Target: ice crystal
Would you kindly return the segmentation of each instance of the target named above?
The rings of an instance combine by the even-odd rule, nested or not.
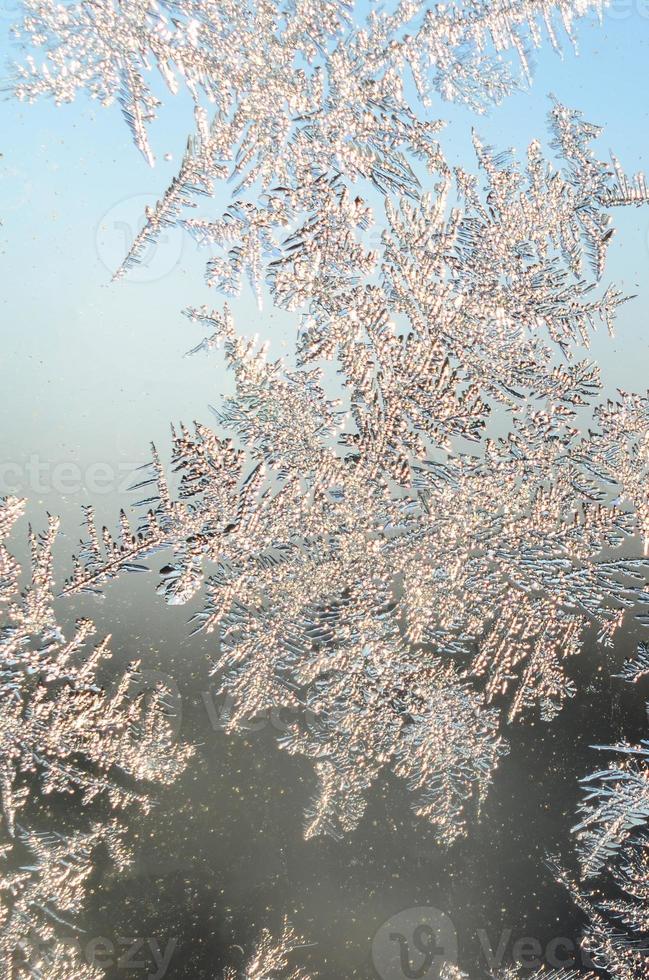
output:
[[[606,769],[594,773],[583,780],[586,796],[580,808],[581,820],[575,829],[578,839],[581,882],[573,882],[561,871],[558,879],[567,887],[576,903],[588,917],[583,944],[594,966],[616,980],[642,980],[649,977],[649,955],[645,946],[649,927],[649,742],[644,741],[636,747],[625,743],[614,746],[597,746],[602,750],[615,752],[617,756]]]
[[[503,706],[510,723],[536,708],[549,720],[575,692],[565,665],[594,624],[601,644],[609,644],[627,610],[647,603],[645,559],[626,547],[646,535],[646,400],[621,392],[620,402],[596,405],[601,384],[596,366],[574,355],[599,320],[610,328],[622,297],[613,287],[597,290],[611,233],[609,207],[628,200],[619,171],[598,160],[590,145],[598,130],[558,103],[549,120],[561,169],[543,158],[538,142],[530,145],[526,168],[474,140],[485,183],[436,159],[440,182],[434,192],[386,202],[386,226],[379,251],[367,251],[358,236],[369,222],[366,206],[335,179],[308,186],[317,215],[280,242],[279,257],[268,261],[267,279],[278,303],[304,311],[296,367],[268,359],[266,350],[237,335],[231,311],[189,310],[189,317],[209,331],[194,351],[223,347],[237,387],[217,412],[220,435],[203,425],[173,431],[172,462],[181,479],[175,500],[157,455],[139,487],[154,487],[137,533],[123,516],[119,543],[104,529],[102,542],[89,513],[89,535],[65,592],[94,591],[121,570],[139,570],[147,556],[170,547],[175,557],[162,568],[159,590],[171,604],[191,600],[207,576],[205,608],[196,614],[197,628],[222,635],[217,669],[235,704],[230,728],[273,705],[309,710],[317,722],[294,728],[284,745],[315,760],[320,793],[308,817],[307,834],[350,830],[363,812],[365,791],[387,766],[421,796],[415,806],[449,843],[462,831],[469,799],[481,800],[503,748],[496,707]],[[328,395],[322,367],[330,359],[338,364],[339,391]],[[247,268],[260,267],[271,246],[245,246]]]
[[[492,975],[495,980],[595,980],[595,974],[566,968],[553,969],[543,967],[530,974],[527,967],[514,966],[505,968]],[[462,980],[465,975],[458,974],[457,980]],[[456,980],[455,976],[449,976],[447,980]]]
[[[309,976],[299,967],[289,964],[293,953],[304,946],[304,942],[296,933],[292,927],[285,923],[281,935],[276,939],[268,929],[263,930],[254,951],[241,970],[230,967],[226,968],[223,980],[309,980]]]
[[[249,185],[260,177],[263,183],[293,183],[307,171],[305,153],[316,159],[321,173],[333,165],[352,177],[357,173],[390,179],[400,174],[399,139],[410,118],[402,78],[408,68],[423,99],[434,91],[446,99],[463,102],[478,110],[510,93],[517,81],[512,60],[501,55],[511,53],[530,77],[529,47],[540,45],[544,27],[555,49],[560,44],[555,22],[559,20],[572,41],[574,19],[603,11],[603,0],[506,0],[430,6],[404,1],[393,11],[373,11],[364,26],[351,29],[350,6],[333,0],[268,0],[255,6],[239,0],[216,4],[210,0],[178,0],[155,5],[147,0],[105,0],[90,7],[83,3],[56,4],[51,0],[26,0],[20,35],[44,56],[39,64],[32,54],[17,70],[16,93],[25,100],[45,96],[67,103],[83,90],[105,105],[117,99],[138,147],[150,163],[154,160],[146,131],[160,103],[152,75],[154,68],[171,95],[184,87],[195,101],[197,126],[172,194],[176,204],[191,190],[196,173],[199,188],[226,170]],[[386,138],[394,140],[392,168],[376,166]],[[211,125],[207,122],[205,105],[213,106]]]
[[[88,879],[93,870],[93,851],[107,847],[118,868],[129,861],[117,823],[95,825],[88,831],[75,833],[68,837],[50,833],[23,832],[20,836],[20,844],[29,854],[31,864],[0,878],[0,956],[1,976],[7,980],[100,980],[104,972],[85,963],[74,946],[58,938],[60,926],[64,922],[74,929],[74,920],[84,905]]]
[[[175,745],[162,689],[149,698],[134,694],[138,678],[138,665],[134,663],[111,694],[98,682],[98,669],[110,655],[108,636],[93,649],[87,646],[96,629],[88,619],[78,620],[73,636],[66,638],[57,624],[54,611],[52,565],[52,547],[59,523],[51,517],[47,532],[39,537],[30,530],[31,580],[22,592],[17,592],[17,568],[1,542],[0,561],[6,570],[0,601],[7,606],[6,621],[0,632],[0,701],[2,705],[0,728],[0,791],[6,829],[13,835],[17,810],[24,805],[29,794],[36,791],[37,784],[31,775],[38,776],[42,793],[79,791],[84,804],[105,793],[112,807],[136,802],[148,808],[150,797],[129,785],[133,780],[170,783],[184,767],[190,750]],[[0,532],[5,535],[21,512],[21,502],[11,499],[0,501]]]
[[[580,859],[583,876],[590,877],[599,874],[609,861],[617,857],[620,851],[638,832],[638,828],[649,821],[649,741],[644,741],[638,746],[623,744],[613,746],[597,746],[601,750],[615,751],[619,757],[606,770],[598,771],[585,779],[584,784],[588,792],[581,808],[583,818],[576,828],[580,841]]]
[[[540,47],[544,28],[555,50],[560,48],[557,20],[574,44],[573,21],[603,11],[603,0],[503,0],[429,6],[406,0],[390,11],[372,11],[363,25],[354,22],[346,3],[274,0],[251,6],[241,0],[217,4],[207,0],[183,0],[159,5],[144,1],[57,4],[50,0],[26,0],[19,36],[45,57],[38,63],[32,53],[17,69],[14,90],[21,100],[49,96],[58,103],[70,101],[82,90],[105,104],[118,99],[137,146],[151,164],[154,158],[146,130],[160,103],[152,75],[155,68],[169,93],[185,88],[194,100],[196,125],[178,172],[155,208],[148,209],[145,224],[116,275],[122,275],[141,259],[149,245],[199,197],[212,194],[224,178],[234,185],[233,197],[218,221],[189,220],[184,223],[203,244],[233,241],[226,257],[216,256],[208,266],[208,281],[231,293],[236,291],[244,269],[260,298],[264,256],[269,259],[277,249],[276,229],[305,214],[312,235],[323,226],[322,190],[339,177],[345,184],[366,183],[382,191],[411,194],[420,187],[415,160],[433,165],[440,154],[434,136],[442,124],[414,111],[405,78],[411,75],[423,110],[433,93],[479,110],[498,102],[518,85],[513,63],[518,60],[527,78],[531,70],[530,47]],[[642,200],[647,191],[642,182],[628,181],[621,171],[611,202]]]
[[[591,892],[581,883],[574,882],[559,870],[557,879],[570,893],[576,905],[586,917],[587,922],[582,940],[582,947],[589,961],[597,970],[596,976],[604,975],[615,980],[646,980],[649,975],[649,956],[646,949],[646,904],[647,870],[645,855],[637,853],[629,858],[635,865],[632,869],[626,861],[612,870],[612,884],[617,896],[614,900],[602,900],[600,892]],[[646,849],[647,844],[637,841]]]
[[[595,974],[583,972],[567,968],[554,969],[542,967],[530,973],[527,966],[514,965],[500,968],[490,972],[489,976],[494,980],[595,980]],[[445,963],[440,967],[439,980],[470,980],[469,974],[453,964]]]
[[[133,2],[93,6],[28,0],[22,32],[47,58],[18,68],[17,96],[67,101],[83,90],[106,103],[118,97],[139,148],[151,159],[146,126],[157,110],[153,67],[173,93],[181,82],[194,98],[196,125],[179,172],[147,219],[119,273],[126,273],[163,229],[179,224],[209,251],[207,284],[232,297],[247,283],[260,304],[266,299],[299,317],[296,361],[278,361],[237,333],[230,308],[187,311],[209,333],[193,350],[223,347],[237,390],[218,410],[218,432],[201,425],[173,431],[172,460],[181,482],[176,500],[157,455],[139,487],[153,487],[137,530],[123,513],[117,541],[87,513],[87,537],[63,593],[96,592],[122,571],[140,570],[151,555],[170,548],[174,556],[162,567],[159,591],[173,605],[190,601],[207,582],[197,628],[220,633],[219,677],[234,701],[230,729],[272,705],[305,711],[283,745],[314,760],[321,788],[307,818],[307,833],[349,831],[360,819],[367,789],[385,768],[407,781],[418,813],[430,820],[446,843],[461,834],[470,804],[482,799],[503,749],[499,713],[511,722],[535,710],[549,720],[575,692],[567,664],[594,625],[601,644],[610,644],[627,610],[648,601],[645,559],[631,547],[648,533],[646,398],[621,392],[619,402],[599,405],[600,373],[581,353],[597,324],[611,329],[623,296],[614,286],[600,287],[613,231],[610,209],[649,200],[644,177],[627,177],[617,159],[599,161],[592,145],[600,130],[557,101],[549,114],[555,162],[533,141],[524,164],[473,137],[480,177],[447,163],[426,103],[433,93],[482,109],[512,91],[516,59],[529,76],[529,46],[541,43],[541,23],[557,48],[556,14],[571,38],[574,18],[601,10],[600,3],[526,0],[423,7],[408,0],[349,29],[348,8],[337,3]],[[207,197],[217,200],[210,214],[195,213]],[[416,82],[417,98],[406,88],[406,67]],[[375,221],[383,230],[369,246],[368,232]]]
[[[599,370],[582,353],[598,325],[612,331],[623,294],[602,283],[613,235],[612,208],[649,203],[645,178],[627,176],[616,157],[600,161],[592,145],[600,130],[557,101],[549,112],[552,158],[535,139],[522,162],[472,136],[479,176],[448,163],[429,107],[434,94],[480,111],[514,89],[517,60],[525,77],[544,28],[557,49],[556,18],[573,41],[573,19],[602,10],[600,0],[499,0],[427,7],[407,0],[352,27],[344,2],[179,0],[79,3],[27,0],[20,35],[45,55],[15,69],[18,98],[69,101],[82,91],[106,104],[118,100],[140,152],[153,163],[148,130],[160,104],[158,73],[172,95],[183,85],[194,101],[195,125],[178,172],[147,218],[116,276],[127,274],[164,229],[179,225],[207,251],[206,283],[231,298],[246,290],[299,319],[295,358],[272,361],[265,346],[238,335],[230,307],[188,309],[189,319],[207,332],[192,353],[222,348],[236,389],[218,408],[216,432],[202,424],[172,430],[173,490],[157,452],[136,488],[148,492],[139,524],[121,514],[119,537],[97,529],[91,507],[85,514],[86,537],[62,594],[98,593],[121,572],[142,571],[152,556],[166,551],[157,591],[171,604],[188,603],[205,590],[195,628],[220,636],[214,670],[232,705],[226,726],[235,732],[268,708],[288,707],[296,719],[281,745],[313,762],[319,788],[307,814],[305,835],[345,833],[358,826],[371,786],[387,771],[406,782],[416,814],[432,823],[441,844],[453,843],[484,798],[505,746],[503,727],[535,712],[549,721],[575,693],[569,662],[592,630],[607,647],[627,616],[646,626],[649,531],[649,398],[624,391],[602,403]],[[87,802],[104,793],[113,806],[149,801],[130,781],[171,781],[188,757],[170,744],[161,692],[148,708],[132,693],[134,670],[108,696],[96,681],[109,641],[87,653],[93,625],[83,619],[66,640],[53,613],[51,556],[56,521],[41,538],[31,535],[32,581],[20,594],[18,567],[2,543],[22,508],[12,499],[0,506],[0,601],[7,606],[7,623],[0,633],[0,785],[6,830],[16,838],[16,816],[36,790],[77,793]],[[589,920],[585,945],[597,968],[620,980],[649,978],[649,961],[642,940],[649,930],[649,743],[616,746],[619,761],[590,777],[578,827],[583,882],[562,879]],[[97,977],[56,939],[55,921],[79,910],[99,835],[124,862],[118,825],[66,839],[27,833],[20,839],[37,861],[2,881],[0,952],[7,977]],[[278,941],[266,930],[242,971],[226,970],[227,980],[307,980],[288,960],[301,941],[287,925]],[[648,642],[642,641],[621,675],[633,683],[649,672]],[[612,899],[587,890],[608,871],[616,893]],[[539,970],[535,980],[573,980],[574,970]],[[444,980],[461,980],[462,971],[448,965]],[[499,980],[515,980],[519,969],[501,970]]]
[[[81,909],[86,881],[93,870],[92,851],[99,845],[107,847],[119,868],[128,861],[120,827],[115,821],[94,824],[90,830],[68,836],[19,830],[16,816],[30,810],[48,794],[68,794],[86,804],[103,795],[113,809],[135,804],[147,810],[151,805],[150,786],[172,782],[186,765],[192,749],[174,744],[172,726],[162,689],[146,699],[137,664],[128,670],[111,694],[99,682],[98,672],[109,656],[109,636],[92,649],[88,644],[96,629],[89,620],[78,620],[73,635],[66,638],[57,622],[53,595],[52,548],[59,524],[51,517],[47,531],[39,536],[30,530],[31,577],[21,591],[19,566],[6,547],[6,539],[24,509],[22,500],[8,498],[0,500],[0,606],[6,619],[0,629],[0,789],[5,837],[4,853],[14,857],[26,852],[34,856],[31,865],[6,875],[0,883],[0,953],[3,977],[13,980],[34,977],[43,980],[94,980],[100,973],[80,962],[74,952],[56,939],[56,925]]]
[[[635,660],[627,660],[620,675],[620,677],[629,682],[636,683],[645,676],[649,675],[649,642],[643,641],[638,646]]]

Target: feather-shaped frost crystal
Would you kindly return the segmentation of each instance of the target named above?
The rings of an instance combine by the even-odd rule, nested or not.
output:
[[[285,922],[281,933],[276,939],[268,929],[263,930],[254,950],[241,970],[227,966],[222,980],[311,980],[301,967],[290,964],[294,953],[305,945],[303,940],[296,933],[292,927]]]
[[[57,519],[50,518],[48,530],[39,536],[30,530],[31,575],[26,586],[20,590],[20,568],[7,549],[6,539],[25,508],[21,500],[0,498],[0,609],[4,617],[0,632],[0,794],[4,853],[30,853],[36,860],[0,880],[0,974],[10,980],[93,980],[103,974],[81,962],[75,952],[57,939],[56,922],[81,911],[86,881],[93,871],[93,850],[106,847],[118,868],[129,862],[122,829],[116,821],[94,824],[88,832],[79,832],[70,837],[21,829],[19,821],[49,794],[65,794],[87,806],[99,796],[118,810],[132,804],[148,810],[153,786],[169,784],[180,775],[192,753],[191,747],[175,744],[164,691],[158,690],[146,698],[135,663],[111,692],[100,685],[97,672],[109,655],[109,636],[92,647],[95,626],[88,620],[78,620],[72,636],[65,636],[55,616],[52,548],[58,527]]]
[[[596,746],[598,750],[616,754],[605,769],[594,772],[582,781],[585,795],[579,811],[580,821],[575,827],[581,880],[574,882],[560,869],[556,876],[588,919],[582,944],[593,966],[615,980],[646,980],[649,976],[649,957],[646,946],[646,938],[649,931],[649,742],[643,741],[637,745],[622,743],[615,746]],[[633,675],[626,678],[633,683]]]

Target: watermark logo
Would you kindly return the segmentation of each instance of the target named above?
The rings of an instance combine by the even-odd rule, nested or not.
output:
[[[447,914],[433,907],[415,907],[404,910],[387,920],[378,930],[372,942],[372,960],[377,975],[383,980],[439,980],[443,966],[457,964],[458,950],[457,936],[453,923]]]
[[[111,463],[96,461],[84,467],[70,460],[60,461],[47,460],[36,454],[32,454],[22,462],[6,461],[0,462],[0,495],[56,493],[59,497],[83,493],[93,497],[108,494],[126,494],[136,480],[141,461]]]
[[[237,702],[229,691],[219,695],[210,690],[201,692],[201,698],[208,719],[213,731],[228,730],[232,727],[243,733],[251,733],[260,732],[270,727],[281,735],[285,736],[296,730],[305,729],[313,733],[322,726],[318,715],[306,705],[296,708],[285,706],[274,706],[260,712],[253,717],[239,718],[233,727],[232,720],[237,708]]]
[[[60,937],[57,941],[59,947],[66,950],[73,963],[112,971],[123,970],[134,976],[133,971],[141,971],[140,975],[147,980],[162,980],[166,975],[172,958],[177,948],[177,940],[161,941],[155,937],[119,937],[111,938],[103,936],[82,939],[76,935]],[[43,965],[52,951],[52,941],[50,937],[46,938],[32,930],[26,937],[22,945],[22,950],[30,976],[41,976]]]
[[[129,197],[116,204],[105,213],[97,227],[95,241],[97,256],[112,276],[120,267],[146,223],[156,204],[154,195],[142,194]],[[139,255],[139,260],[125,274],[129,282],[148,283],[160,280],[172,272],[181,260],[184,240],[180,227],[169,227],[146,245]]]

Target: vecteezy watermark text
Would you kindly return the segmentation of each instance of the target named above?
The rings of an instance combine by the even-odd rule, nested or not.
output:
[[[401,911],[384,922],[377,931],[372,942],[372,960],[378,980],[441,980],[446,974],[445,967],[458,966],[459,948],[458,936],[452,920],[447,913],[430,906],[416,906]],[[543,939],[529,935],[516,935],[512,928],[504,928],[494,934],[481,927],[475,934],[480,974],[495,974],[506,965],[514,965],[524,970],[536,971],[545,967],[553,970],[592,969],[594,964],[589,953],[576,938],[560,936]],[[467,942],[472,937],[463,937],[464,943],[475,952],[476,944]]]
[[[135,472],[141,464],[129,462],[110,463],[97,461],[83,467],[73,461],[57,461],[45,460],[35,453],[22,462],[0,462],[0,495],[11,495],[23,493],[69,495],[82,492],[94,495],[117,493],[126,493],[136,480]]]
[[[92,938],[73,936],[63,936],[58,940],[59,944],[66,947],[89,965],[104,970],[142,971],[147,980],[161,980],[166,974],[177,946],[177,940],[173,938],[163,943],[154,937],[115,937],[97,936]],[[40,963],[41,954],[48,948],[48,944],[35,940],[28,943],[30,950],[29,962]]]

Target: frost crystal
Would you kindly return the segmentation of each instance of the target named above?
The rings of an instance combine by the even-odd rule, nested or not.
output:
[[[580,651],[587,630],[596,625],[600,644],[609,645],[627,610],[647,602],[645,558],[628,549],[646,534],[646,400],[622,392],[618,403],[598,406],[599,370],[575,355],[599,320],[610,328],[622,296],[612,287],[597,289],[612,231],[608,207],[628,202],[620,171],[597,160],[590,146],[597,130],[557,103],[549,118],[561,169],[544,160],[538,142],[529,147],[526,169],[474,140],[485,183],[434,159],[440,182],[434,192],[386,201],[386,226],[379,251],[363,248],[361,235],[369,220],[367,207],[335,179],[308,189],[318,214],[281,241],[276,260],[258,236],[230,262],[264,274],[277,303],[304,312],[296,367],[268,359],[266,350],[237,335],[231,311],[189,310],[189,318],[209,331],[194,351],[223,347],[237,388],[217,412],[221,435],[202,425],[173,431],[172,465],[180,476],[178,499],[173,498],[157,454],[140,487],[154,486],[137,534],[123,516],[120,543],[103,531],[103,546],[90,514],[89,534],[66,592],[90,590],[163,548],[173,548],[174,558],[161,569],[160,593],[171,603],[187,602],[207,577],[205,609],[195,614],[198,629],[221,632],[221,655],[216,668],[235,704],[230,728],[274,705],[310,712],[312,724],[297,725],[283,745],[315,760],[320,793],[308,817],[307,834],[351,830],[363,812],[365,791],[386,766],[405,779],[419,798],[414,807],[439,828],[440,840],[450,842],[461,832],[470,799],[481,800],[504,747],[498,731],[498,705],[510,723],[537,708],[549,720],[575,692],[565,662]],[[328,396],[325,383],[328,359],[338,365],[338,391]]]
[[[8,980],[98,980],[105,975],[102,971],[85,963],[75,947],[57,939],[58,927],[79,913],[85,900],[86,883],[93,870],[92,853],[99,847],[107,848],[119,868],[128,860],[117,824],[93,826],[88,832],[77,832],[68,838],[53,834],[23,833],[21,843],[27,850],[32,863],[0,880],[0,964],[2,977]]]
[[[314,155],[321,172],[333,164],[351,178],[357,174],[390,180],[401,173],[398,145],[405,126],[414,125],[403,92],[403,77],[408,69],[423,100],[435,91],[445,99],[467,103],[478,111],[508,95],[517,82],[512,63],[501,55],[510,52],[530,77],[529,46],[540,46],[543,25],[555,49],[559,49],[558,20],[574,44],[573,23],[576,18],[603,11],[603,0],[501,0],[429,7],[405,0],[392,12],[372,12],[365,26],[351,29],[350,5],[334,0],[269,0],[253,5],[242,1],[178,0],[157,4],[144,0],[103,0],[94,4],[25,0],[20,36],[45,55],[40,65],[32,55],[17,71],[15,91],[22,100],[48,96],[62,103],[85,91],[105,105],[118,99],[136,144],[149,162],[154,162],[146,131],[160,104],[151,75],[155,68],[171,95],[182,85],[195,101],[198,134],[191,141],[173,194],[177,206],[198,178],[198,190],[228,168],[248,186],[258,179],[285,184],[305,175],[304,153]],[[393,166],[385,172],[377,163],[386,138],[394,138]],[[206,120],[205,105],[213,107],[211,125]]]
[[[596,975],[566,968],[552,969],[542,967],[531,975],[527,967],[507,967],[492,975],[495,980],[596,980]],[[444,977],[440,980],[456,980],[455,976],[449,975],[448,979]],[[457,980],[463,980],[464,974],[457,974]]]
[[[23,502],[14,498],[0,499],[0,604],[6,619],[0,630],[0,791],[6,844],[1,845],[6,856],[30,851],[36,861],[21,871],[9,874],[0,884],[3,900],[0,913],[0,950],[5,978],[95,978],[99,973],[77,962],[74,952],[56,942],[55,925],[62,915],[80,911],[86,880],[92,871],[91,852],[98,844],[108,848],[119,866],[128,859],[118,823],[95,824],[89,833],[77,832],[71,837],[17,830],[18,811],[35,809],[33,805],[45,795],[67,793],[86,805],[102,794],[113,808],[135,803],[147,810],[152,800],[136,784],[172,783],[186,765],[192,750],[173,745],[173,731],[162,690],[145,699],[136,664],[131,667],[111,695],[99,684],[97,672],[109,655],[109,636],[92,649],[87,646],[96,629],[89,620],[79,620],[72,638],[65,638],[54,615],[52,547],[59,523],[50,517],[48,531],[39,537],[30,530],[31,580],[20,592],[18,564],[6,548],[5,539],[23,511]]]
[[[111,695],[97,681],[98,668],[109,655],[109,636],[88,651],[87,642],[96,630],[89,620],[78,620],[74,635],[67,639],[58,627],[53,608],[52,547],[59,523],[51,517],[48,532],[39,537],[30,531],[32,567],[30,584],[19,594],[17,588],[17,569],[1,541],[0,562],[9,573],[2,583],[1,603],[7,606],[6,622],[0,631],[0,699],[2,706],[0,729],[0,762],[2,807],[7,831],[13,836],[16,812],[38,787],[32,774],[40,780],[42,793],[79,791],[84,804],[104,793],[113,807],[135,802],[149,807],[149,797],[129,787],[128,781],[117,778],[120,773],[131,780],[169,783],[184,769],[189,751],[174,745],[172,726],[166,715],[164,691],[156,691],[150,699],[133,694],[138,678],[138,665],[133,665]],[[1,530],[3,537],[22,510],[19,500],[0,501]]]
[[[649,955],[645,946],[649,927],[649,743],[645,740],[639,745],[597,746],[602,750],[617,752],[618,760],[610,762],[607,769],[593,773],[583,781],[586,795],[580,809],[581,822],[575,827],[579,843],[579,858],[582,883],[574,883],[561,872],[558,877],[569,890],[575,902],[589,918],[583,943],[595,966],[617,980],[644,980],[649,977]]]
[[[241,971],[231,967],[226,968],[223,980],[309,980],[309,976],[300,967],[291,967],[290,960],[294,951],[303,947],[304,942],[286,922],[281,935],[276,940],[268,929],[263,930],[254,952]]]
[[[91,592],[165,548],[174,554],[161,570],[160,592],[172,605],[188,602],[207,584],[196,628],[220,632],[219,678],[234,702],[230,728],[273,705],[304,712],[283,745],[313,760],[321,786],[307,819],[307,834],[345,832],[358,824],[368,788],[386,768],[408,782],[417,812],[432,822],[444,843],[461,834],[471,804],[481,802],[504,747],[499,716],[512,723],[533,711],[550,720],[575,692],[568,665],[594,625],[600,644],[609,645],[627,610],[647,602],[646,561],[635,545],[648,536],[646,398],[621,392],[619,402],[598,405],[600,373],[582,354],[596,325],[612,329],[622,293],[600,285],[612,236],[611,208],[649,201],[644,177],[627,178],[616,158],[601,162],[592,147],[600,129],[556,101],[549,112],[554,162],[534,140],[523,164],[473,137],[480,177],[448,164],[427,104],[434,93],[481,110],[513,90],[516,60],[529,76],[529,47],[540,44],[543,28],[557,48],[556,18],[572,39],[574,18],[601,10],[600,3],[476,2],[428,8],[407,0],[350,28],[343,3],[135,2],[61,5],[28,0],[22,32],[47,58],[17,68],[16,94],[67,101],[83,90],[106,103],[118,97],[141,152],[152,159],[146,128],[156,111],[155,67],[173,94],[182,82],[194,99],[196,127],[177,175],[152,210],[117,275],[128,272],[164,228],[181,225],[208,251],[206,282],[230,297],[249,287],[260,305],[268,300],[299,318],[296,358],[280,362],[237,333],[230,308],[187,311],[208,333],[194,350],[223,347],[237,390],[219,409],[217,433],[202,425],[173,431],[172,460],[181,482],[176,500],[157,454],[140,487],[153,487],[137,531],[123,514],[117,541],[87,513],[88,534],[64,593]],[[207,197],[215,200],[209,214],[196,213]]]
[[[608,769],[594,773],[583,781],[588,793],[581,807],[582,819],[576,828],[580,843],[580,862],[583,875],[587,878],[598,875],[612,859],[617,859],[626,846],[638,833],[638,828],[649,821],[649,741],[644,741],[639,745],[597,746],[601,750],[615,751],[620,757],[618,761],[610,763]]]

